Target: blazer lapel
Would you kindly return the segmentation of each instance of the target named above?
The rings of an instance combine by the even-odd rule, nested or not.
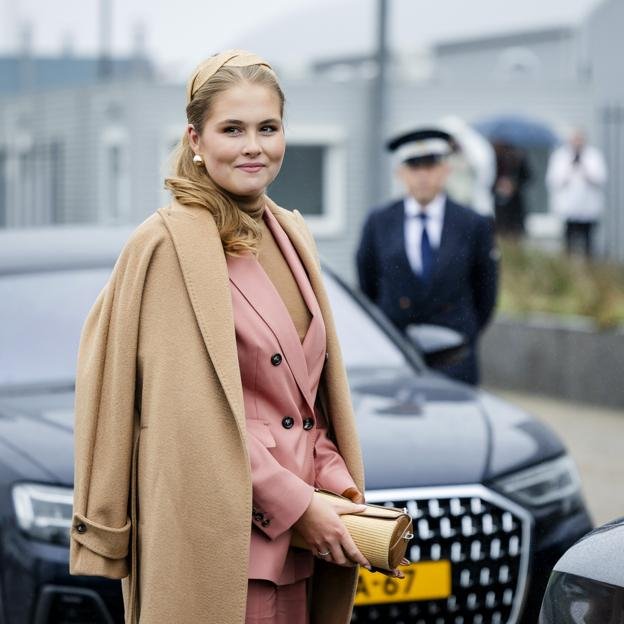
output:
[[[275,336],[288,365],[299,387],[307,402],[313,407],[308,380],[308,374],[307,365],[299,336],[288,311],[279,294],[256,258],[250,255],[244,256],[228,256],[226,261],[229,271],[230,280],[271,330]]]
[[[221,241],[214,219],[207,209],[184,207],[174,201],[171,206],[158,210],[174,244],[187,290],[201,334],[205,343],[207,351],[242,435],[245,431],[245,418],[242,385],[238,360],[233,313],[226,261]]]

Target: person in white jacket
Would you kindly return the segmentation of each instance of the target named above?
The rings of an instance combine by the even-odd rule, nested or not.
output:
[[[565,236],[567,252],[572,253],[580,246],[588,258],[593,257],[593,232],[602,214],[604,201],[604,188],[607,178],[607,169],[603,155],[598,149],[587,144],[586,137],[582,130],[577,129],[572,132],[569,143],[556,149],[552,154],[547,168],[546,183],[550,193],[551,210],[562,218],[565,224]]]
[[[462,119],[456,116],[446,116],[440,120],[436,126],[450,134],[453,138],[457,148],[448,158],[451,171],[446,184],[446,190],[449,196],[459,203],[470,207],[481,215],[494,218],[494,205],[492,190],[496,176],[496,158],[494,150],[489,141]]]

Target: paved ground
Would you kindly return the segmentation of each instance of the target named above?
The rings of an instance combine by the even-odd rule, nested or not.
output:
[[[624,515],[624,410],[617,410],[593,407],[536,396],[505,391],[495,390],[496,394],[522,407],[548,424],[560,435],[576,462],[581,474],[585,496],[594,521],[597,525]]]

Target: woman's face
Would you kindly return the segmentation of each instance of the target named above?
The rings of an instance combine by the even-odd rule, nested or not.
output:
[[[215,183],[232,194],[245,197],[254,197],[262,194],[278,174],[285,153],[285,141],[278,95],[271,89],[263,85],[241,83],[219,94],[215,99],[200,136],[190,124],[188,130],[190,143],[195,153],[201,155],[210,176]]]

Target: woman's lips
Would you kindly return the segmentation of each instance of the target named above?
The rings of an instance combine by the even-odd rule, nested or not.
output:
[[[235,168],[243,169],[241,170],[251,173],[255,173],[259,171],[264,168],[264,165],[259,163],[252,163],[248,164],[239,165]]]

